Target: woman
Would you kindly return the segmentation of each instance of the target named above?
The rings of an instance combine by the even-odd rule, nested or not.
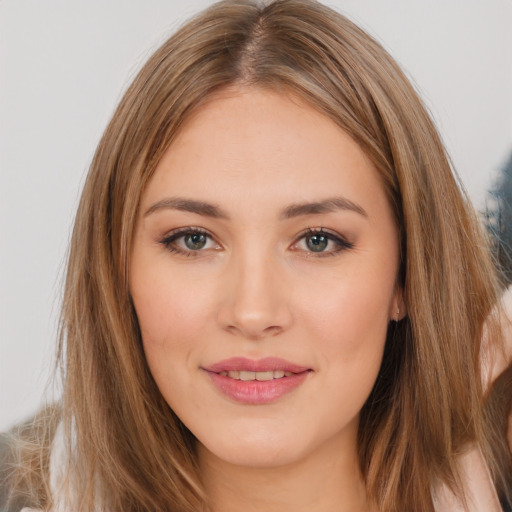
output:
[[[489,446],[490,434],[484,426],[480,364],[482,331],[485,319],[491,355],[500,338],[497,316],[491,313],[498,301],[498,284],[474,213],[459,188],[433,124],[407,79],[381,46],[345,18],[320,4],[302,0],[281,0],[261,7],[241,0],[217,3],[183,27],[150,58],[123,98],[98,147],[81,199],[73,234],[66,285],[59,356],[65,375],[62,403],[43,417],[39,445],[14,487],[30,494],[24,505],[65,510],[233,510],[242,506],[258,510],[293,509],[355,511],[438,510],[482,503],[490,510],[498,504],[481,457],[488,459],[495,479],[504,478]],[[483,496],[472,496],[460,457],[475,461],[483,475]]]

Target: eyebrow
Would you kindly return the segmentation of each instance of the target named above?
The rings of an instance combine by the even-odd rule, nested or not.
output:
[[[369,217],[367,213],[361,206],[346,198],[339,196],[317,201],[292,204],[284,208],[279,215],[279,220],[284,220],[306,215],[329,213],[341,210],[344,211],[352,211],[366,218]],[[189,212],[208,217],[219,219],[229,220],[230,218],[227,212],[217,205],[202,201],[176,197],[162,199],[155,203],[145,212],[144,217],[163,209],[171,209],[181,211]]]

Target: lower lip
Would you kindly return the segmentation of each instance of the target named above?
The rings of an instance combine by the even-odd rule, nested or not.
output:
[[[296,388],[306,379],[310,372],[305,371],[288,377],[283,377],[279,379],[274,379],[266,381],[256,381],[258,380],[244,381],[235,379],[212,372],[207,372],[213,383],[223,394],[240,403],[255,405],[273,402]]]

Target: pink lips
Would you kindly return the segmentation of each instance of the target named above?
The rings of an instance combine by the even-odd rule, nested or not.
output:
[[[224,394],[235,401],[246,404],[264,404],[274,401],[298,387],[307,377],[310,372],[310,368],[300,366],[279,358],[265,358],[257,361],[239,357],[224,360],[203,368],[208,374],[213,384]],[[263,381],[252,380],[248,381],[239,380],[220,374],[220,372],[238,371],[264,372],[281,370],[285,372],[292,372],[294,375]]]
[[[214,364],[203,369],[210,372],[219,373],[222,371],[228,371],[241,370],[259,372],[281,370],[288,372],[299,373],[309,370],[309,368],[296,365],[280,358],[269,357],[262,359],[256,361],[241,357],[234,357]]]

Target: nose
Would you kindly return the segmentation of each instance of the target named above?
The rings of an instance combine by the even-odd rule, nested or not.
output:
[[[221,285],[221,292],[222,301],[218,313],[218,321],[221,327],[232,334],[251,340],[258,340],[277,335],[289,329],[292,322],[292,314],[290,308],[290,299],[293,292],[284,282],[282,268],[280,272],[278,263],[270,258],[253,252],[237,259],[237,261],[231,261]]]

